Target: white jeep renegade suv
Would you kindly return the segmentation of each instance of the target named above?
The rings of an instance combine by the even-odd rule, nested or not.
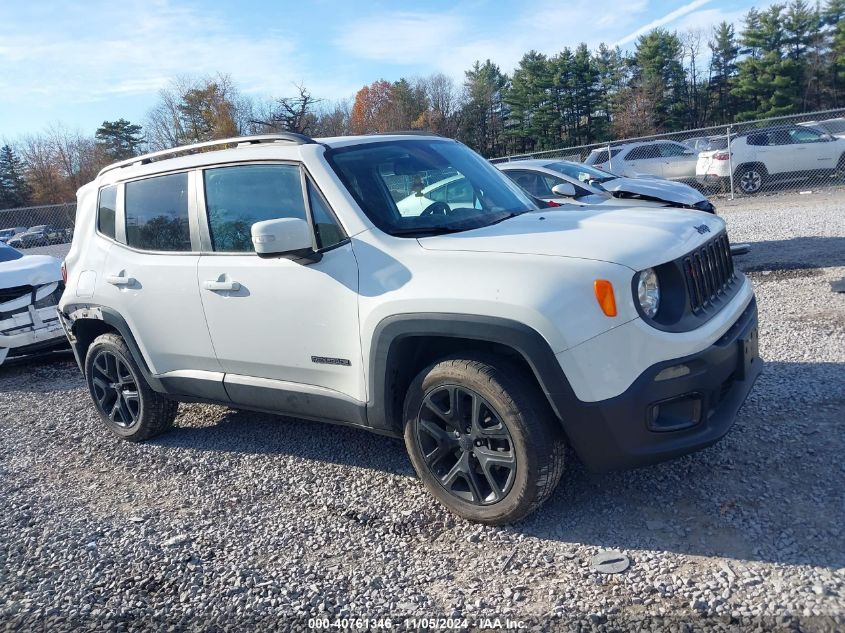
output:
[[[688,210],[539,208],[507,177],[462,144],[435,136],[403,135],[319,139],[283,134],[227,140],[150,154],[112,165],[79,191],[77,227],[66,263],[67,288],[58,310],[97,409],[106,425],[121,438],[137,442],[161,433],[173,423],[179,401],[201,401],[352,425],[404,439],[415,469],[432,494],[458,515],[493,525],[520,519],[548,497],[562,476],[567,443],[588,467],[599,470],[647,464],[706,447],[725,435],[761,368],[756,342],[756,305],[750,282],[733,267],[723,221],[709,213]],[[397,202],[451,176],[463,177],[473,194],[458,204],[435,200],[423,208],[399,209]]]

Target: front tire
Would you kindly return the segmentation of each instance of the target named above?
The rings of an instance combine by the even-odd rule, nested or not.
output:
[[[516,366],[496,360],[466,355],[461,358],[446,359],[424,369],[410,385],[405,402],[405,443],[413,465],[429,492],[452,512],[466,519],[492,525],[499,525],[519,520],[539,507],[553,492],[564,469],[565,446],[562,432],[542,393]]]
[[[152,390],[147,383],[125,342],[118,334],[107,333],[97,337],[88,348],[85,364],[85,376],[96,410],[108,428],[117,436],[128,441],[139,442],[152,438],[168,430],[172,426],[179,404]]]

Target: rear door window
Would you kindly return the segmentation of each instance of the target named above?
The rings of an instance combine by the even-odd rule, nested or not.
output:
[[[633,161],[636,160],[645,160],[659,157],[659,151],[657,145],[643,145],[633,149],[625,156],[625,160]]]
[[[188,173],[178,173],[129,182],[125,186],[125,207],[127,244],[132,247],[144,250],[159,251],[191,251],[188,203]]]
[[[533,196],[541,198],[547,198],[552,196],[551,188],[546,181],[542,174],[527,170],[507,170],[507,175],[518,185]]]

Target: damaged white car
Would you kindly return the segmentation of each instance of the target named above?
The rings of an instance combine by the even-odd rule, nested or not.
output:
[[[60,261],[53,257],[41,255],[26,255],[0,242],[0,365],[9,357],[25,355],[65,344],[66,340],[55,309],[64,287]]]
[[[688,208],[715,214],[715,207],[701,192],[686,184],[655,177],[621,177],[585,164],[553,159],[530,159],[497,164],[496,166],[530,194],[545,201],[560,204],[565,203],[588,207],[596,205],[634,207],[632,206]]]

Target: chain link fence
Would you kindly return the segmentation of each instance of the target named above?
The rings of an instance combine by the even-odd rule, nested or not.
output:
[[[62,259],[69,250],[75,223],[76,203],[66,203],[64,204],[35,206],[0,210],[0,241],[20,250],[27,254],[46,254]]]
[[[621,176],[654,176],[687,183],[711,195],[742,196],[781,191],[800,191],[845,185],[845,108],[702,128],[508,156],[494,159],[493,163],[530,159],[557,159],[585,163]]]

